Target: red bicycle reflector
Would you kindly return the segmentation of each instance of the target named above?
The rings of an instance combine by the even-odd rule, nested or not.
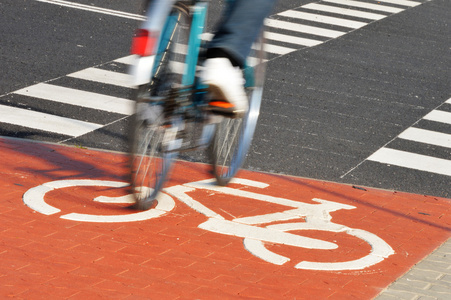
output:
[[[155,36],[145,29],[138,29],[135,33],[135,34],[132,40],[131,54],[136,54],[142,56],[149,56],[153,54],[154,47],[156,42],[156,40]]]

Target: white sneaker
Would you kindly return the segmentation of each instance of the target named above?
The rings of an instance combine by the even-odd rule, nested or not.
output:
[[[229,59],[225,58],[213,58],[205,60],[204,69],[201,73],[201,79],[208,87],[212,99],[209,104],[209,108],[213,111],[221,113],[230,114],[236,117],[241,117],[248,111],[248,99],[244,87],[244,83],[245,83],[242,72],[239,68],[232,65]]]

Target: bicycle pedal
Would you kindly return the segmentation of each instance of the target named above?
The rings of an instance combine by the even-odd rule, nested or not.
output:
[[[242,115],[232,112],[228,111],[224,111],[219,109],[213,108],[206,108],[206,110],[215,115],[219,116],[233,119],[237,118],[241,118],[242,116]]]
[[[240,113],[234,111],[235,107],[234,105],[226,101],[218,100],[211,100],[205,109],[215,114],[220,115],[224,117],[231,118],[241,118],[244,114]]]

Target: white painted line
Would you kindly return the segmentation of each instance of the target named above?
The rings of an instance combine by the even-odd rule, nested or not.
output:
[[[372,233],[362,230],[349,228],[346,233],[366,241],[372,248],[370,254],[361,258],[354,260],[342,262],[321,262],[303,261],[297,264],[294,268],[300,269],[333,271],[344,270],[361,270],[378,263],[382,261],[395,253],[391,246],[382,239]]]
[[[276,15],[287,17],[306,20],[311,21],[328,24],[351,28],[355,29],[360,28],[368,24],[368,23],[350,20],[333,17],[326,16],[315,14],[308,13],[297,11],[291,10],[283,12]]]
[[[157,197],[157,206],[151,209],[144,211],[130,214],[120,215],[96,215],[76,213],[71,213],[61,216],[60,218],[74,221],[89,222],[105,223],[128,222],[143,221],[148,220],[153,218],[157,218],[165,214],[170,211],[175,207],[175,203],[173,199],[168,195],[163,193],[159,193]],[[127,198],[133,199],[133,203],[135,202],[133,196],[134,195],[128,195]],[[99,186],[102,186],[104,183],[99,180]],[[108,184],[110,182],[106,181],[104,182]],[[125,198],[123,198],[118,200],[120,201]]]
[[[171,61],[170,63],[171,71],[172,72],[176,74],[184,74],[186,69],[186,64],[182,62]]]
[[[303,6],[301,7],[303,8],[320,11],[327,12],[344,15],[349,16],[362,18],[372,20],[379,20],[384,18],[388,16],[384,15],[355,10],[344,8],[332,6],[324,5],[315,3],[311,3]]]
[[[246,65],[249,66],[253,67],[254,66],[258,65],[260,63],[264,63],[268,61],[267,59],[262,59],[255,57],[254,57],[251,56],[246,59]]]
[[[129,100],[121,98],[100,94],[74,89],[44,83],[41,83],[13,92],[17,94],[28,96],[52,101],[100,110],[110,112],[129,115],[133,114],[133,102]]]
[[[281,255],[277,254],[266,249],[264,245],[261,241],[253,239],[248,238],[244,238],[243,242],[245,249],[252,253],[254,255],[265,261],[278,265],[282,265],[289,261],[290,259]]]
[[[23,201],[27,206],[36,211],[46,215],[51,215],[62,211],[61,209],[51,206],[45,202],[45,194],[56,189],[81,186],[97,186],[119,188],[129,186],[128,183],[113,181],[94,180],[84,179],[75,180],[59,180],[45,183],[30,189],[23,195]],[[168,194],[160,193],[157,198],[157,203],[156,207],[142,212],[128,214],[112,215],[95,215],[75,213],[64,214],[60,218],[69,220],[87,222],[103,222],[107,223],[116,222],[123,222],[142,221],[158,217],[172,210],[176,206],[174,201]],[[133,195],[126,195],[114,200],[110,197],[98,197],[93,200],[100,198],[104,200],[107,198],[108,203],[130,203],[129,198],[132,199]],[[126,198],[126,202],[120,202]]]
[[[146,19],[143,16],[124,12],[110,9],[102,8],[93,6],[61,0],[37,0],[35,1],[46,3],[59,5],[61,6],[73,8],[87,11],[99,13],[130,19],[138,20],[142,20]]]
[[[241,237],[255,240],[259,240],[267,242],[311,249],[336,249],[337,245],[331,242],[321,240],[313,238],[295,235],[281,231],[258,227],[250,225],[235,223],[231,221],[213,218],[211,218],[198,226],[199,228],[217,233]]]
[[[398,136],[399,138],[427,144],[439,146],[444,147],[451,148],[451,134],[447,134],[428,130],[417,128],[409,128]]]
[[[175,43],[175,46],[172,51],[178,54],[187,55],[188,53],[188,45],[185,43]]]
[[[385,6],[379,3],[380,4],[373,4],[365,2],[354,1],[350,0],[324,0],[324,2],[334,3],[343,5],[356,7],[369,9],[372,10],[388,12],[393,13],[398,13],[404,10],[404,9],[387,6]]]
[[[68,118],[53,115],[24,109],[0,105],[0,122],[46,131],[71,136],[79,136],[87,133],[102,127],[103,125],[86,122]]]
[[[367,160],[408,168],[449,176],[451,176],[451,160],[447,160],[424,155],[418,154],[387,148],[381,148],[369,157]]]
[[[433,111],[426,115],[423,119],[439,122],[449,124],[451,124],[451,113],[449,112],[442,111],[438,110],[433,110]]]
[[[276,33],[265,31],[264,35],[266,39],[284,42],[305,46],[315,46],[320,44],[324,42],[321,41],[317,41],[317,40],[303,38],[287,35]]]
[[[115,60],[113,61],[116,62],[124,64],[131,65],[135,63],[135,59],[137,58],[137,55],[128,55],[130,56],[126,56]]]
[[[420,2],[411,1],[403,0],[377,0],[378,2],[382,2],[386,3],[395,4],[403,6],[413,7],[417,6],[421,4]]]
[[[451,98],[446,101],[444,102],[450,104],[451,104]]]
[[[98,82],[108,84],[124,87],[131,88],[132,86],[132,77],[128,74],[121,73],[94,68],[88,68],[83,70],[69,74],[67,76],[80,79]]]
[[[347,32],[344,32],[316,27],[299,24],[295,23],[276,20],[268,19],[264,22],[266,26],[298,32],[310,34],[319,36],[323,36],[332,38],[336,38],[340,36],[345,34]]]
[[[280,46],[265,43],[263,47],[264,51],[270,53],[281,55],[283,55],[296,51],[296,49]],[[254,49],[255,49],[255,47],[251,47]]]

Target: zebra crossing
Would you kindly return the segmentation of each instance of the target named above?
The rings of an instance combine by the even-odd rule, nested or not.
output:
[[[442,175],[451,176],[451,98],[446,101],[438,108],[432,111],[411,127],[404,131],[388,144],[371,155],[367,160],[390,165],[434,173]],[[396,141],[408,141],[416,143],[420,149],[432,146],[443,150],[443,157],[436,157],[432,155],[425,155],[420,153],[408,152],[401,149],[396,149]],[[430,122],[442,125],[443,132],[422,128],[426,122]]]
[[[269,55],[284,55],[303,48],[315,46],[344,35],[352,31],[363,27],[369,24],[405,10],[405,9],[417,6],[426,1],[400,0],[371,1],[359,0],[361,1],[348,0],[325,0],[319,2],[307,4],[294,9],[285,11],[274,15],[265,22],[266,29],[265,36],[267,40],[267,49],[268,53],[274,44],[279,45],[278,52],[274,51]]]
[[[3,124],[12,125],[14,130],[36,131],[36,135],[52,135],[51,142],[61,142],[84,135],[127,117],[133,113],[133,102],[124,95],[130,94],[132,89],[130,76],[126,71],[133,62],[133,56],[126,56],[102,65],[84,69],[64,76],[63,85],[60,78],[29,86],[0,97],[0,129]],[[325,0],[311,3],[273,15],[265,21],[265,32],[267,59],[271,60],[298,50],[319,45],[392,15],[421,4],[429,0]],[[393,165],[451,176],[451,157],[435,157],[393,148],[394,140],[371,155],[367,160],[380,163]],[[449,149],[451,148],[451,135],[446,132],[439,132],[421,127],[419,122],[399,135],[395,140],[404,140]],[[438,108],[421,119],[428,122],[435,122],[451,126],[451,98],[443,104],[445,110]],[[84,109],[79,115],[65,115],[64,108],[69,106]],[[94,88],[83,90],[71,82],[89,82]],[[46,108],[56,103],[62,108],[56,112]],[[120,88],[123,96],[118,96],[111,92],[104,92]],[[127,18],[136,19],[140,17],[136,15],[119,15]],[[27,106],[31,98],[34,107]],[[205,39],[211,38],[211,34],[204,34]],[[120,66],[119,71],[115,70],[114,66]]]
[[[36,130],[51,133],[54,137],[54,142],[59,142],[86,134],[109,124],[111,120],[101,123],[100,124],[95,116],[90,121],[78,119],[84,116],[75,116],[78,118],[69,118],[64,116],[41,112],[47,107],[56,103],[60,106],[68,105],[73,106],[82,107],[92,111],[93,116],[99,112],[112,113],[117,114],[117,119],[126,116],[131,115],[133,111],[133,102],[126,98],[122,98],[97,92],[87,91],[69,87],[58,85],[58,80],[53,80],[43,83],[39,83],[16,91],[1,98],[0,113],[0,122],[26,128],[30,130]],[[89,68],[73,73],[66,75],[66,77],[80,80],[96,82],[100,85],[109,85],[122,87],[131,90],[130,80],[130,75],[103,69],[98,68]],[[20,104],[23,96],[29,99],[33,99],[33,103],[38,103],[42,107],[41,111],[36,111],[29,108],[22,108]],[[124,58],[117,61],[125,62]]]

